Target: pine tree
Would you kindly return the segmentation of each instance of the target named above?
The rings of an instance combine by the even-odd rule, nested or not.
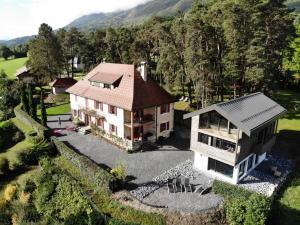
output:
[[[23,108],[24,111],[28,113],[29,113],[29,107],[28,96],[26,92],[26,88],[24,84],[21,89],[21,101]]]
[[[28,86],[28,99],[29,111],[29,115],[35,120],[37,119],[36,106],[34,102],[32,89],[32,85],[30,83]]]
[[[43,126],[47,126],[47,114],[45,106],[44,101],[43,89],[41,87],[40,100],[41,116],[41,123]]]
[[[41,24],[38,35],[29,44],[29,53],[28,51],[29,58],[28,65],[32,74],[34,74],[37,84],[41,86],[47,84],[61,74],[63,66],[62,50],[57,37],[55,35],[52,29],[49,25],[45,24]]]

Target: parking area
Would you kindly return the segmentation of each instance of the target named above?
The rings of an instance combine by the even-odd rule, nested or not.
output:
[[[152,151],[140,152],[132,154],[128,154],[117,147],[99,138],[92,135],[82,135],[72,131],[62,130],[61,133],[65,136],[59,137],[60,140],[65,142],[75,150],[87,156],[100,165],[107,166],[111,168],[115,167],[121,163],[125,163],[128,176],[131,178],[131,182],[138,185],[144,184],[151,181],[155,177],[167,170],[187,160],[192,160],[193,156],[192,152],[188,150],[182,150],[170,145],[162,145],[159,149]]]

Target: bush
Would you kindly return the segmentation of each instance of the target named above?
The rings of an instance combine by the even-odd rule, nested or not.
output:
[[[115,177],[117,182],[119,183],[117,184],[123,187],[127,174],[126,176],[126,167],[124,163],[119,164],[117,167],[116,167],[111,170],[110,173]]]
[[[17,189],[17,187],[13,185],[10,184],[6,186],[4,193],[4,199],[9,202],[15,197]]]
[[[93,209],[89,201],[84,195],[81,191],[80,187],[76,180],[69,176],[64,173],[50,162],[50,160],[43,159],[41,162],[42,170],[35,180],[36,184],[36,189],[34,193],[35,204],[37,211],[43,215],[48,217],[52,217],[59,220],[68,222],[66,224],[102,224],[102,218],[101,214]]]
[[[0,157],[0,175],[2,175],[6,173],[9,169],[9,160],[8,162],[7,158],[3,157]]]
[[[86,178],[100,189],[105,191],[110,192],[110,188],[114,190],[115,179],[110,173],[105,170],[101,168],[95,163],[91,161],[91,160],[84,156],[80,155],[60,141],[57,138],[53,137],[52,140],[56,148],[60,154],[74,165]]]
[[[22,138],[22,132],[21,134],[18,130],[17,128],[13,123],[11,120],[0,123],[0,152],[13,146],[22,139],[25,137]],[[18,132],[20,133],[19,134],[17,134]]]
[[[246,208],[245,225],[264,225],[270,212],[271,208],[271,204],[270,200],[265,197],[261,196],[257,194],[252,194],[247,202]]]
[[[17,118],[21,121],[29,126],[35,130],[39,135],[47,138],[49,135],[49,130],[37,122],[32,118],[31,118],[29,114],[26,113],[26,112],[21,109],[21,105],[20,105],[16,107],[15,106],[14,112]]]
[[[113,218],[108,221],[108,225],[139,225],[136,223],[132,223],[126,222]]]
[[[213,192],[222,196],[227,199],[230,198],[235,198],[248,199],[253,193],[237,186],[226,183],[221,181],[215,180],[213,184],[213,189],[212,187]]]
[[[219,181],[215,181],[213,185],[213,191],[218,194],[222,195],[225,199],[226,203],[226,217],[230,225],[238,225],[242,224],[247,225],[264,225],[271,209],[271,204],[268,198],[263,196],[246,190],[236,186]]]

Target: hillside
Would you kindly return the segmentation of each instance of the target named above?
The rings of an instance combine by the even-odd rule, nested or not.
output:
[[[75,20],[66,26],[67,29],[73,26],[79,28],[83,30],[93,30],[99,28],[115,27],[122,25],[139,24],[153,16],[166,16],[171,15],[179,11],[187,11],[192,4],[193,0],[152,0],[128,10],[121,11],[109,13],[96,13],[83,16]],[[29,36],[27,37],[22,37],[14,39],[7,41],[1,41],[0,39],[0,44],[8,45],[9,46],[13,46],[26,43],[35,36]],[[300,13],[300,0],[287,0],[286,4],[291,8],[295,8],[296,13]]]
[[[87,15],[79,18],[74,21],[65,27],[69,28],[73,26],[85,30],[101,28],[114,27],[122,25],[133,24],[138,24],[153,16],[166,16],[171,15],[179,11],[183,11],[184,12],[188,10],[192,4],[193,0],[153,0],[144,4],[138,5],[138,6],[128,10],[115,12],[111,13],[99,13]]]

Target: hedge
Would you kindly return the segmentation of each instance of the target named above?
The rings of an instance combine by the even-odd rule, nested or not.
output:
[[[238,198],[247,199],[254,193],[240,187],[226,183],[221,181],[215,180],[213,184],[213,189],[212,187],[213,192],[222,196],[225,198]]]
[[[26,112],[21,109],[22,105],[18,105],[18,106],[14,108],[14,112],[16,117],[21,121],[32,128],[33,129],[37,132],[39,136],[48,137],[49,135],[50,130],[43,126],[39,123],[30,117]]]
[[[55,146],[58,152],[65,158],[69,161],[91,182],[97,187],[102,190],[105,190],[110,193],[114,188],[116,181],[114,177],[107,171],[101,168],[95,163],[85,156],[79,154],[72,149],[70,149],[67,145],[60,141],[55,137],[52,137],[51,139]]]

